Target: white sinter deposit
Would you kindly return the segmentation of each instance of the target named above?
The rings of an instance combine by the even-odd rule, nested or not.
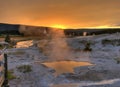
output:
[[[32,46],[34,47],[31,46],[27,48],[17,48],[9,49],[7,50],[8,56],[8,68],[14,72],[15,73],[13,73],[16,77],[17,78],[9,81],[10,85],[10,87],[120,87],[120,63],[119,65],[120,59],[120,43],[119,38],[120,40],[120,36],[119,32],[114,34],[110,34],[94,36],[88,36],[71,38],[67,38],[63,37],[62,39],[52,39],[52,41],[48,41],[49,43],[50,44],[46,44],[45,49],[40,50],[42,49]],[[61,60],[60,57],[63,60],[80,61],[85,61],[89,62],[93,64],[93,66],[75,67],[74,69],[74,73],[64,73],[57,76],[54,76],[55,70],[46,66],[41,63],[46,62],[57,61]],[[31,66],[32,70],[32,71],[25,73],[21,72],[16,68],[23,65],[27,65]],[[86,41],[88,43],[89,41],[92,51],[84,51]],[[53,46],[53,49],[50,50],[50,46]],[[41,39],[40,44],[42,44],[42,41],[44,42],[44,40],[42,40]],[[60,41],[58,42],[53,42],[53,41]],[[47,52],[43,52],[46,51],[47,49]],[[59,48],[63,47],[62,48],[62,49]]]

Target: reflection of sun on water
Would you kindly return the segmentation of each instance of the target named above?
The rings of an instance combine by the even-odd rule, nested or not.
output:
[[[63,73],[74,73],[74,68],[76,67],[83,66],[87,66],[94,65],[88,62],[83,62],[69,61],[54,61],[56,62],[51,62],[41,63],[48,67],[56,70],[56,73],[54,74],[59,75]]]

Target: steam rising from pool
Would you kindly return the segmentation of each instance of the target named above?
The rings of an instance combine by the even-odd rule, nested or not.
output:
[[[68,58],[69,58],[69,59],[73,57],[74,56],[70,54],[72,54],[68,45],[66,41],[65,35],[63,30],[56,29],[52,29],[51,32],[51,39],[50,44],[51,48],[49,57],[52,58],[54,58],[58,60],[64,60]]]
[[[49,62],[41,63],[47,66],[48,67],[52,68],[56,70],[56,74],[58,75],[64,73],[73,73],[73,68],[81,66],[93,65],[88,62],[82,62],[70,61],[72,58],[72,60],[74,59],[74,55],[71,50],[67,43],[65,35],[63,30],[55,29],[51,29],[50,34],[50,39],[47,40],[49,41],[45,41],[43,42],[48,44],[44,46],[45,49],[43,50],[48,52],[46,52],[47,54],[48,60],[46,61],[50,61]],[[53,62],[50,62],[51,60]]]

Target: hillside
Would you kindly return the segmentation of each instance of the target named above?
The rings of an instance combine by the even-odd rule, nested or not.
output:
[[[15,25],[9,24],[0,23],[0,35],[3,34],[7,34],[7,33],[15,35],[19,35],[20,34],[19,31],[19,25]]]

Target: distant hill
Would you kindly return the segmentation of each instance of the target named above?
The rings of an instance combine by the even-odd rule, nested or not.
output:
[[[43,36],[44,38],[45,34],[49,33],[49,31],[53,28],[48,27],[36,26],[25,25],[21,25],[17,24],[19,25],[11,24],[0,23],[0,35],[3,34],[7,34],[8,33],[14,35],[19,35],[34,36]],[[105,29],[107,28],[103,29],[68,29],[64,30],[66,36],[67,35],[70,36],[68,35],[77,36],[82,36],[83,34],[83,32],[87,32],[87,35],[91,35],[96,34],[94,35],[103,34],[110,33],[108,34],[113,33],[120,32],[120,28],[115,29],[117,28],[111,28]]]
[[[8,33],[14,35],[20,35],[19,28],[20,25],[7,24],[1,23],[0,24],[0,35],[3,34],[7,34]]]

